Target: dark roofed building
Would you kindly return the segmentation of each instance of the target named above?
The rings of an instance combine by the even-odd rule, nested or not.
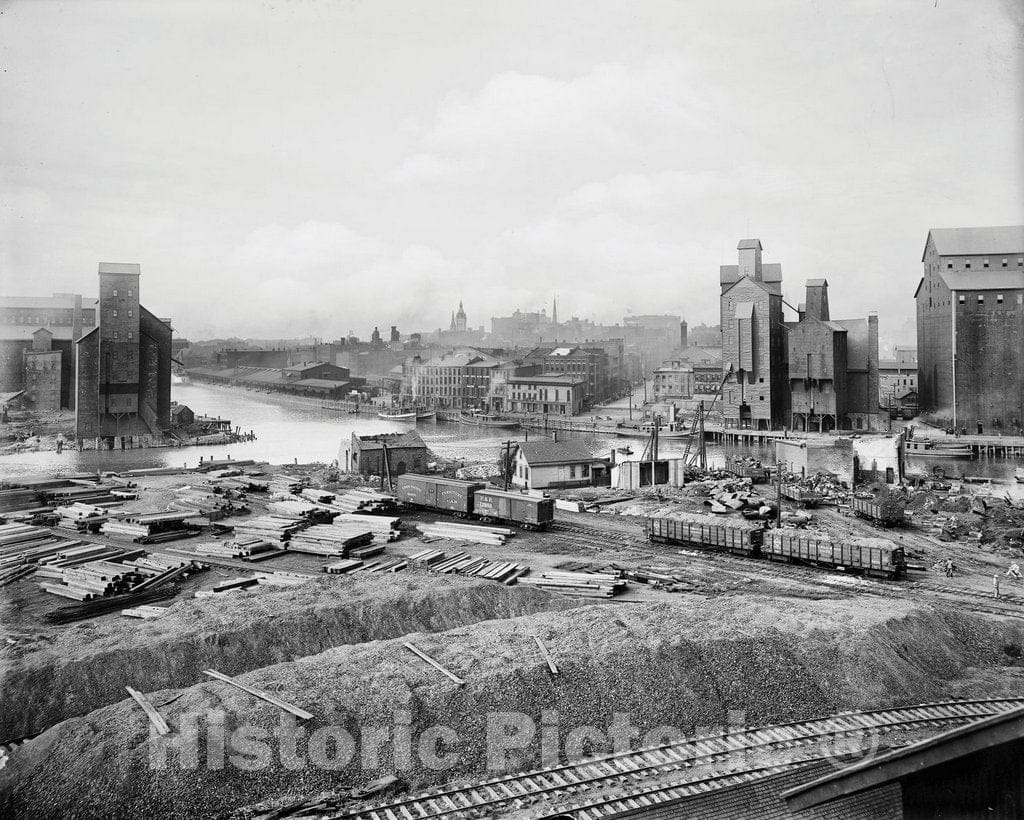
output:
[[[922,257],[923,275],[915,293],[917,306],[918,392],[921,413],[934,420],[979,432],[1016,432],[1024,421],[1024,226],[934,229],[929,232]]]
[[[385,450],[387,455],[386,463],[392,477],[408,472],[420,472],[425,468],[429,455],[427,447],[417,432],[410,432],[378,434],[367,436],[359,436],[353,433],[348,447],[344,447],[339,459],[339,464],[344,471],[366,475],[384,475],[389,471],[385,469]]]
[[[580,487],[600,483],[607,474],[607,462],[593,456],[588,447],[580,440],[568,440],[563,442],[547,441],[530,441],[520,443],[515,456],[512,481],[514,486],[530,489]]]

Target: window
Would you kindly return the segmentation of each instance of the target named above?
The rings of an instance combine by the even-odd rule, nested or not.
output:
[[[583,464],[585,465],[581,465],[581,477],[589,477],[589,465]]]
[[[965,304],[966,298],[964,294],[959,294],[958,299],[959,304]]]
[[[113,337],[116,341],[119,337],[119,334],[117,330],[113,331]]]
[[[133,289],[128,289],[128,293],[127,294],[130,299],[133,295]]]
[[[988,269],[989,265],[989,260],[990,259],[986,258],[983,261],[983,267]]]
[[[116,309],[112,311],[112,315],[116,318],[118,316],[118,312]]]
[[[571,478],[575,478],[576,476],[576,469],[575,465],[570,465],[569,468],[569,477]]]
[[[951,261],[947,262],[947,269],[953,269],[953,263],[954,262]]]
[[[133,310],[131,309],[130,308],[127,312],[128,317],[133,317]]]
[[[131,340],[133,339],[133,333],[132,331],[128,331],[127,336],[128,339]]]
[[[118,295],[118,290],[115,288],[114,290],[113,288],[112,295],[115,297],[119,296]]]
[[[984,295],[982,294],[978,294],[977,297],[977,303],[980,304],[984,304]]]
[[[1003,304],[1003,300],[1004,300],[1003,294],[997,294],[997,304]]]
[[[1008,259],[1004,257],[1001,261],[1001,266],[1005,269],[1008,265]]]

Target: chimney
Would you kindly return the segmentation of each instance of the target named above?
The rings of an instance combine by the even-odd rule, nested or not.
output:
[[[807,281],[806,288],[806,317],[821,321],[829,321],[828,286],[826,279],[812,279]]]

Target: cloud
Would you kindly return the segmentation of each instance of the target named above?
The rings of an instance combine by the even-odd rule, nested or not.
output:
[[[394,185],[408,185],[431,184],[444,182],[484,170],[487,164],[482,158],[466,159],[461,160],[430,153],[420,153],[409,157],[385,175],[385,182]]]

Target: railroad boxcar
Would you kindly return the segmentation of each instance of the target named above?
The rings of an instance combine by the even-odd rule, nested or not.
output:
[[[448,511],[459,517],[468,517],[474,513],[474,492],[486,488],[484,483],[407,473],[397,477],[394,486],[394,494],[402,502],[411,505]]]
[[[759,557],[761,548],[763,527],[744,521],[723,522],[709,516],[679,514],[670,516],[656,516],[644,518],[645,531],[650,541],[674,543],[721,550],[750,557]]]
[[[522,525],[526,529],[543,529],[554,520],[554,500],[550,498],[539,498],[515,492],[487,489],[475,491],[474,498],[474,513],[485,521],[506,521]]]
[[[805,563],[879,576],[892,579],[906,575],[906,564],[903,549],[892,542],[882,539],[855,539],[838,542],[831,540],[828,535],[786,530],[772,530],[765,533],[762,549],[762,554],[771,560]]]
[[[737,459],[728,463],[726,470],[740,478],[749,478],[753,484],[768,482],[769,476],[769,469],[758,463],[751,463],[741,459]]]
[[[879,525],[887,527],[902,525],[905,519],[903,503],[892,498],[872,499],[864,499],[853,497],[851,505],[852,510],[856,516],[868,519]]]

